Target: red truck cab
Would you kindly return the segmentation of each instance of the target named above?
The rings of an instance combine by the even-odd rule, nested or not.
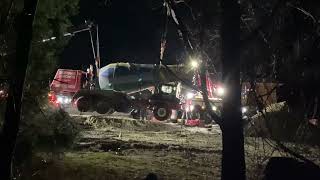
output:
[[[62,69],[58,69],[54,78],[50,86],[49,101],[57,105],[61,105],[66,106],[71,104],[73,95],[81,89],[82,89],[85,84],[86,80],[86,74],[84,71],[78,70]]]

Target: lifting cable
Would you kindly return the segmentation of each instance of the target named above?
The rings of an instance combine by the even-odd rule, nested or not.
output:
[[[160,45],[160,60],[159,64],[161,65],[163,60],[164,54],[166,47],[168,28],[169,17],[171,16],[170,9],[167,2],[165,0],[163,4],[164,12],[164,26],[161,38]]]
[[[190,37],[189,32],[187,29],[186,25],[185,25],[180,17],[176,15],[177,10],[175,4],[176,3],[172,0],[165,0],[166,4],[167,3],[171,13],[171,16],[175,23],[177,27],[178,31],[178,33],[180,37],[183,41],[184,45],[186,49],[186,52],[192,55],[194,55],[194,49],[190,40]]]
[[[183,41],[186,52],[189,55],[194,55],[195,53],[194,46],[193,48],[192,43],[190,39],[190,35],[188,30],[186,26],[183,22],[181,18],[177,15],[176,14],[177,10],[175,4],[176,3],[172,0],[166,0],[164,1],[167,7],[167,10],[170,11],[170,14],[176,25],[178,32],[178,34]],[[203,94],[203,93],[202,89],[200,89],[192,84],[189,83],[181,78],[172,71],[167,65],[163,64],[167,71],[183,83],[188,87],[194,90]],[[207,111],[212,118],[213,119],[219,124],[221,124],[221,118],[209,108],[207,108]],[[209,102],[206,102],[206,104],[209,104]]]
[[[159,84],[160,84],[159,80],[161,64],[162,66],[163,62],[164,53],[166,49],[166,42],[168,30],[168,24],[170,15],[171,17],[170,9],[166,0],[164,0],[162,7],[163,9],[163,15],[164,15],[163,19],[164,21],[162,33],[160,43],[159,61],[159,63],[160,64],[156,65],[156,71],[154,71],[155,80],[154,81],[155,86],[158,92],[161,91],[157,88],[159,88]]]
[[[175,73],[165,64],[163,64],[163,61],[164,53],[166,49],[167,36],[168,32],[168,28],[169,18],[172,17],[178,27],[179,35],[180,36],[182,37],[183,34],[180,25],[181,27],[181,23],[179,23],[179,22],[176,15],[175,15],[174,11],[167,1],[168,0],[164,0],[163,6],[164,10],[164,25],[160,43],[160,60],[159,67],[160,69],[162,64],[168,72],[178,80],[180,81],[188,87],[198,92],[200,92],[202,91],[198,88],[189,83],[185,80],[181,78]],[[189,40],[186,41],[188,41],[190,45],[189,47],[192,49],[192,48],[191,44]],[[185,40],[184,38],[181,39]]]

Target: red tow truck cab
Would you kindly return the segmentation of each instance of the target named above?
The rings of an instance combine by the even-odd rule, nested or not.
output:
[[[51,102],[57,105],[70,105],[72,100],[73,95],[81,89],[83,84],[86,73],[80,70],[60,69],[58,69],[54,78],[51,84],[50,85],[50,92],[48,96],[50,102]]]

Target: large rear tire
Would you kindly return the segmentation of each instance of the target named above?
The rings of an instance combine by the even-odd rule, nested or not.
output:
[[[100,114],[106,114],[110,112],[111,110],[109,103],[105,102],[100,102],[97,104],[96,111]]]
[[[157,120],[162,121],[167,120],[171,115],[171,109],[164,105],[159,105],[155,107],[153,111],[154,116]]]
[[[140,119],[140,114],[139,110],[135,109],[134,110],[133,109],[131,113],[130,113],[133,119]]]
[[[89,98],[87,98],[82,96],[80,97],[76,100],[76,104],[78,111],[82,112],[86,112],[89,111],[90,107],[90,102]]]

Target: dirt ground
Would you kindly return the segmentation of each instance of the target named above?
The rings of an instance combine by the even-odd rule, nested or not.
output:
[[[79,137],[72,151],[66,153],[62,156],[53,160],[44,160],[43,155],[40,161],[35,161],[32,179],[40,180],[44,179],[85,180],[124,179],[144,179],[148,174],[153,173],[160,179],[204,179],[220,179],[221,156],[222,152],[221,131],[217,125],[213,125],[212,128],[187,127],[172,123],[166,123],[155,121],[143,121],[131,119],[125,116],[109,117],[85,115],[75,115],[74,118],[81,130]],[[246,149],[247,173],[248,179],[260,179],[263,169],[268,157],[282,155],[262,141],[252,138],[246,138]],[[312,158],[320,157],[317,150],[308,153]]]

